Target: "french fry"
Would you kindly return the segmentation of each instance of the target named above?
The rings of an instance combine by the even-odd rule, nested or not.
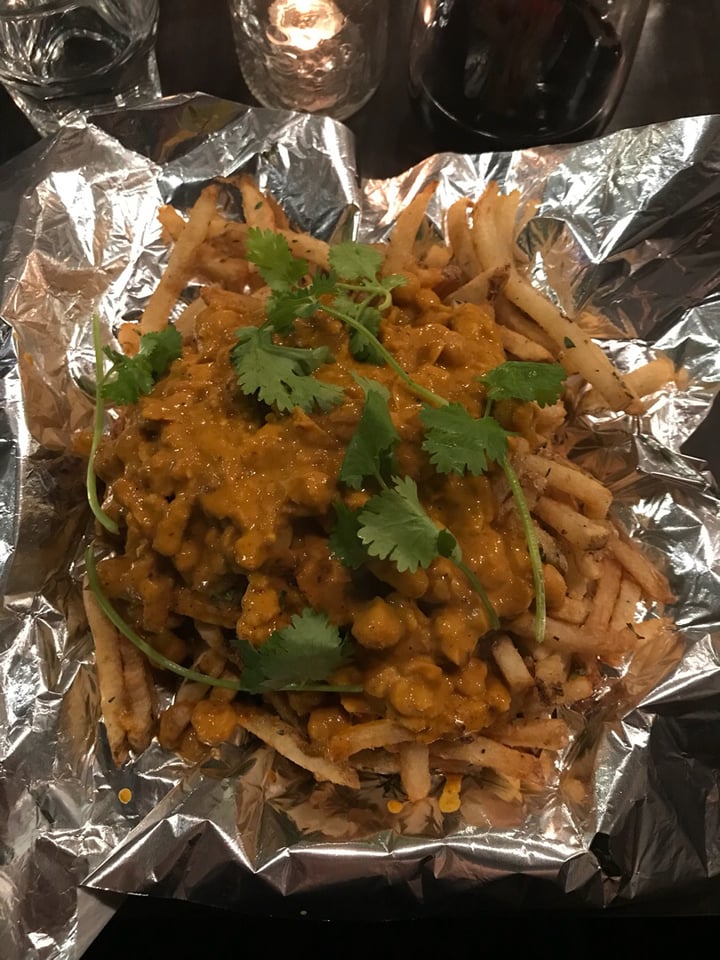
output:
[[[548,616],[543,643],[549,652],[573,653],[594,656],[603,656],[612,654],[626,646],[627,640],[623,632],[615,633],[609,631],[592,631],[585,628],[580,629],[574,624],[566,623]],[[535,619],[529,614],[523,614],[513,620],[510,626],[513,633],[524,641],[535,641]]]
[[[494,198],[493,213],[497,234],[503,251],[507,251],[513,262],[517,262],[520,252],[516,242],[518,217],[520,201],[520,194],[517,189],[507,194],[501,195],[498,188]]]
[[[637,545],[616,534],[609,539],[608,548],[615,558],[627,572],[641,587],[644,593],[648,598],[664,603],[672,603],[675,598],[670,588],[667,580],[645,555]]]
[[[186,222],[177,210],[170,205],[165,205],[160,207],[158,214],[158,219],[162,226],[165,238],[170,241],[177,241],[182,233],[186,226]]]
[[[520,360],[538,362],[551,362],[553,358],[552,354],[542,346],[522,334],[508,328],[499,327],[498,331],[502,344],[507,353]]]
[[[357,789],[359,785],[359,778],[357,772],[347,764],[334,761],[319,755],[314,755],[311,744],[303,739],[291,726],[285,723],[268,711],[245,704],[236,706],[237,721],[239,725],[300,767],[309,771],[320,781],[327,781]]]
[[[567,658],[561,654],[557,653],[550,654],[547,650],[542,650],[546,655],[540,658],[536,658],[535,671],[535,680],[549,687],[562,687],[567,678]]]
[[[360,751],[352,756],[352,767],[359,772],[387,776],[400,775],[400,760],[399,755],[392,754],[383,748],[376,748]]]
[[[412,737],[409,730],[388,719],[379,719],[354,725],[345,729],[331,737],[328,747],[329,755],[335,760],[344,760],[356,753],[361,751],[410,741]]]
[[[556,618],[567,623],[578,624],[583,624],[587,618],[592,607],[592,603],[589,598],[585,597],[578,598],[567,595],[561,604],[554,608],[552,612]]]
[[[458,761],[480,768],[489,768],[505,776],[527,783],[536,785],[542,781],[542,773],[538,759],[532,755],[503,745],[487,737],[479,736],[468,742],[451,742],[439,741],[431,746],[431,759]]]
[[[498,229],[498,204],[501,200],[497,183],[491,181],[476,202],[472,211],[472,239],[477,257],[483,269],[497,268],[514,265],[514,243],[507,237],[507,232],[503,233]]]
[[[610,558],[605,558],[602,565],[602,575],[598,581],[591,609],[585,621],[585,627],[591,629],[602,629],[608,627],[615,606],[622,577],[622,570],[619,564]]]
[[[429,749],[427,744],[420,742],[402,743],[399,750],[400,766],[400,776],[403,789],[409,800],[413,802],[423,799],[429,795],[431,786],[431,780],[429,764]]]
[[[468,217],[471,202],[465,198],[461,198],[453,203],[447,213],[446,228],[454,259],[463,272],[465,279],[473,282],[482,272],[472,241]]]
[[[518,719],[494,729],[493,734],[502,743],[508,746],[522,747],[528,749],[541,749],[559,751],[565,748],[569,742],[569,732],[566,722],[561,719]]]
[[[624,381],[642,398],[674,383],[676,379],[676,373],[674,364],[667,356],[661,355],[625,374]],[[596,389],[591,389],[583,395],[579,408],[581,412],[598,410],[603,408],[603,398]]]
[[[425,217],[428,204],[437,189],[438,181],[432,181],[423,187],[418,193],[401,212],[389,240],[383,269],[386,274],[401,272],[406,269],[414,263],[413,251],[416,237]]]
[[[83,603],[95,646],[96,664],[101,697],[101,709],[113,761],[119,768],[128,758],[131,748],[142,752],[149,743],[154,723],[154,693],[147,662],[129,641],[107,620],[86,582],[83,586]]]
[[[612,500],[612,495],[609,489],[593,477],[575,467],[544,456],[529,453],[523,459],[523,466],[530,472],[545,479],[546,486],[555,491],[571,496],[582,503],[588,516],[594,519],[605,519]]]
[[[640,585],[634,580],[623,576],[611,616],[610,625],[611,629],[618,630],[636,621],[637,608],[643,594]]]
[[[329,247],[327,243],[308,234],[281,229],[276,231],[287,239],[290,250],[294,257],[305,259],[324,270],[329,270]]]
[[[554,342],[543,329],[526,316],[521,310],[508,300],[501,291],[494,301],[496,318],[501,327],[511,330],[544,348],[549,356],[554,358],[557,352]],[[509,268],[504,271],[504,277],[508,278]]]
[[[591,520],[567,505],[549,497],[544,496],[539,498],[534,511],[537,517],[549,526],[558,534],[578,550],[587,551],[598,550],[605,546],[610,535],[610,530],[607,524]]]
[[[241,175],[238,179],[239,188],[242,196],[245,219],[248,226],[263,229],[273,229],[277,226],[274,211],[264,194],[260,191],[251,177],[247,175]]]
[[[506,634],[496,640],[492,646],[492,655],[510,689],[513,694],[519,693],[534,685],[534,680],[523,660],[512,641]]]
[[[161,330],[167,325],[171,311],[179,296],[190,277],[190,268],[198,248],[205,239],[210,222],[215,213],[217,201],[217,187],[209,186],[204,189],[193,207],[186,225],[176,241],[165,269],[145,308],[139,326],[141,334]]]

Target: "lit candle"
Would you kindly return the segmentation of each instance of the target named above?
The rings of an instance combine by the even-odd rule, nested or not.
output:
[[[274,0],[269,9],[269,18],[271,24],[283,38],[279,42],[303,51],[310,51],[315,49],[324,41],[330,40],[342,30],[346,19],[333,0]]]
[[[390,0],[229,0],[241,69],[250,90],[263,105],[307,111],[312,113],[325,112],[337,119],[345,119],[365,103],[379,83],[387,41],[387,7]]]

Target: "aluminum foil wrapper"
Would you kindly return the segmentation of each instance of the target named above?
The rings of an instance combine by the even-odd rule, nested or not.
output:
[[[256,109],[193,94],[66,129],[0,170],[1,333],[0,342],[0,554],[2,585],[0,620],[0,955],[4,958],[75,958],[87,942],[78,906],[80,890],[147,894],[188,899],[261,915],[390,918],[468,911],[502,887],[506,905],[517,895],[502,882],[518,876],[593,907],[680,890],[720,872],[718,615],[720,610],[720,523],[716,488],[704,463],[682,456],[681,446],[708,414],[720,375],[720,118],[693,118],[620,133],[584,145],[480,156],[439,155],[394,180],[357,183],[348,129],[329,120]],[[80,601],[79,562],[90,528],[84,496],[83,465],[72,453],[72,433],[90,424],[92,371],[91,316],[96,311],[112,329],[145,302],[167,260],[155,214],[162,201],[188,205],[209,177],[248,170],[282,202],[297,225],[324,237],[354,232],[367,241],[385,236],[408,199],[431,177],[441,183],[428,214],[440,232],[443,212],[457,196],[476,196],[490,178],[538,205],[520,237],[536,282],[567,310],[593,309],[614,324],[606,344],[620,365],[630,369],[660,349],[689,371],[689,386],[658,392],[645,416],[574,417],[578,457],[614,487],[622,522],[667,565],[686,646],[681,662],[631,663],[626,676],[583,716],[566,712],[577,738],[560,763],[590,782],[590,802],[573,802],[557,788],[515,807],[466,791],[461,813],[443,817],[434,798],[392,817],[386,808],[393,786],[370,778],[359,794],[314,782],[258,743],[227,745],[202,769],[191,769],[155,746],[118,771],[110,760],[99,711],[92,647]]]

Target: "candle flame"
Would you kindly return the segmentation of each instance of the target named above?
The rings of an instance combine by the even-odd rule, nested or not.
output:
[[[333,0],[274,0],[269,9],[270,22],[285,38],[284,43],[304,51],[314,50],[323,41],[331,39],[339,33],[345,22],[344,16]]]

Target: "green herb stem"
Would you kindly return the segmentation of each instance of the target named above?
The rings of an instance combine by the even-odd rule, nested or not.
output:
[[[381,296],[382,300],[376,307],[381,313],[391,305],[392,299],[390,291],[381,284],[372,284],[367,281],[361,285],[349,283],[339,282],[336,285],[338,289],[345,290],[352,292],[370,292],[372,295],[367,302],[373,299],[377,296]]]
[[[460,571],[466,576],[474,590],[479,596],[488,615],[490,626],[494,629],[500,628],[500,621],[485,589],[473,572],[464,561],[453,559],[453,561]]]
[[[358,321],[346,314],[333,308],[329,305],[321,304],[321,310],[340,320],[370,340],[388,364],[407,386],[413,394],[437,406],[447,405],[448,401],[415,381],[404,369],[382,343],[365,327]]]
[[[92,441],[87,468],[86,477],[87,499],[92,512],[100,524],[112,534],[117,534],[119,530],[117,523],[103,511],[97,496],[97,481],[94,464],[99,443],[104,427],[104,418],[105,410],[102,398],[103,370],[103,356],[100,338],[100,324],[98,316],[94,315],[92,320],[96,386],[95,393],[95,406]]]
[[[89,585],[101,609],[110,622],[152,662],[156,665],[186,679],[208,685],[232,690],[253,693],[241,681],[215,677],[184,667],[163,655],[133,630],[114,607],[103,591],[100,582],[91,545],[85,552],[85,561]],[[283,691],[317,692],[361,693],[364,688],[359,685],[339,685],[335,686],[324,684],[307,685],[303,684],[295,684],[282,687]]]
[[[535,597],[535,638],[537,643],[543,643],[546,625],[546,604],[545,585],[538,541],[528,505],[518,477],[507,456],[500,459],[500,465],[506,477],[517,507],[528,548],[531,564]]]

